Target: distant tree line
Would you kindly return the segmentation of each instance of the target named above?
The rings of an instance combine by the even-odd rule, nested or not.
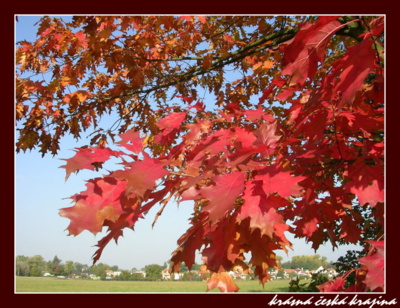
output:
[[[169,262],[165,262],[163,265],[153,264],[147,265],[140,270],[133,268],[131,270],[119,269],[117,265],[112,266],[102,263],[97,264],[90,266],[76,262],[70,261],[63,262],[56,256],[50,261],[45,261],[43,257],[39,255],[28,257],[20,255],[16,257],[16,276],[30,276],[37,277],[42,276],[46,273],[55,276],[64,276],[68,277],[72,275],[78,276],[83,279],[88,278],[92,275],[96,276],[104,280],[108,277],[106,271],[110,270],[114,272],[119,271],[119,275],[113,276],[112,279],[117,280],[151,280],[153,281],[162,279],[162,270],[166,268],[170,268]],[[316,270],[321,266],[325,268],[330,267],[334,267],[333,263],[328,262],[326,257],[322,257],[318,254],[309,256],[294,256],[290,261],[282,262],[282,257],[277,257],[281,262],[282,269],[294,269],[299,268],[311,270]],[[183,262],[179,268],[183,275],[182,280],[200,280],[204,278],[198,276],[193,274]],[[200,265],[195,263],[190,270],[195,271],[200,270]],[[144,272],[145,276],[140,273]]]
[[[42,276],[46,273],[55,276],[63,276],[78,275],[84,278],[91,274],[98,275],[96,276],[104,277],[106,269],[115,271],[119,270],[117,265],[111,266],[101,263],[97,265],[90,266],[76,262],[70,261],[63,262],[56,256],[51,261],[45,261],[41,255],[37,255],[30,257],[18,255],[15,263],[17,276],[30,276],[37,277]]]
[[[37,255],[30,257],[19,255],[16,258],[15,267],[16,265],[15,274],[18,276],[25,276],[40,277],[47,273],[53,276],[63,276],[70,277],[71,275],[78,276],[83,279],[88,278],[93,275],[103,280],[107,279],[107,271],[120,272],[119,274],[112,277],[113,280],[151,280],[153,281],[162,279],[162,270],[171,266],[166,261],[163,265],[153,264],[147,265],[140,270],[136,268],[132,268],[130,271],[128,270],[119,269],[118,265],[111,266],[107,264],[101,263],[90,266],[76,262],[70,261],[63,262],[56,256],[50,261],[45,261],[41,255]],[[181,272],[186,274],[182,276],[184,280],[195,280],[196,278],[191,275],[186,265],[182,264],[180,268]],[[200,268],[199,264],[194,264],[191,270],[199,270]],[[145,272],[144,276],[141,272]]]
[[[330,267],[334,268],[334,264],[328,261],[326,257],[321,257],[321,256],[317,254],[315,255],[309,255],[293,256],[291,260],[286,262],[281,263],[281,267],[285,269],[296,269],[298,268],[306,270],[315,270],[319,268],[321,266],[325,268]]]

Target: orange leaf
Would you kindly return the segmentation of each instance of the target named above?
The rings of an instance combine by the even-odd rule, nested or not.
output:
[[[230,275],[226,272],[221,272],[219,273],[213,273],[207,283],[207,291],[211,290],[215,288],[219,288],[221,292],[238,292],[239,288],[234,282]]]
[[[204,70],[206,70],[210,68],[212,64],[213,56],[212,54],[209,54],[205,56],[203,60],[202,66]]]

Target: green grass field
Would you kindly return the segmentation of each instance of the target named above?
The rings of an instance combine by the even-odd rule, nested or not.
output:
[[[83,280],[59,279],[52,277],[16,277],[16,293],[33,293],[37,292],[48,293],[205,293],[206,289],[206,282],[167,281],[154,282],[140,281],[115,281]],[[239,292],[269,292],[276,293],[288,291],[289,282],[286,280],[281,280],[267,282],[263,288],[257,280],[251,281],[243,281],[237,280],[235,282],[240,289]],[[219,289],[214,289],[208,292],[215,292],[220,293]]]

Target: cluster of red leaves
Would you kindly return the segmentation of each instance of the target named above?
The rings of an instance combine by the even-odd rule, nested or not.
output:
[[[337,17],[322,16],[313,24],[305,24],[291,41],[282,44],[282,74],[274,79],[265,90],[257,107],[249,110],[236,103],[229,103],[216,114],[205,112],[202,103],[191,97],[182,97],[190,107],[166,110],[166,116],[155,120],[150,134],[134,129],[119,135],[118,151],[104,146],[78,150],[74,157],[65,160],[67,176],[80,169],[92,170],[113,156],[121,159],[124,169],[111,172],[103,177],[90,180],[85,191],[72,197],[76,205],[61,210],[59,214],[71,220],[68,230],[74,236],[85,230],[96,233],[108,226],[108,234],[99,241],[94,261],[98,260],[106,244],[113,239],[117,241],[124,228],[134,228],[136,222],[157,203],[165,205],[174,197],[178,202],[190,200],[195,204],[190,228],[178,241],[178,247],[172,254],[172,270],[178,270],[182,261],[190,268],[194,263],[196,251],[201,251],[206,267],[213,273],[207,289],[216,287],[229,292],[239,290],[225,272],[239,265],[247,271],[249,265],[245,261],[245,253],[251,254],[250,264],[262,284],[269,280],[268,267],[280,267],[274,251],[293,248],[284,233],[288,232],[312,242],[315,250],[328,239],[334,247],[343,242],[357,243],[361,239],[363,219],[353,208],[352,202],[371,207],[376,213],[375,224],[383,225],[384,180],[383,173],[383,69],[379,63],[375,37],[382,32],[382,19],[375,20],[368,25],[369,31],[361,37],[361,41],[348,48],[345,54],[334,58],[325,67],[327,47],[335,33],[345,26],[337,21]],[[383,242],[372,242],[378,252],[359,260],[365,267],[364,290],[383,290]],[[278,114],[265,107],[264,101],[271,97],[290,104],[290,108],[280,109]],[[343,278],[338,278],[334,284],[321,287],[324,291],[339,290],[344,284]],[[84,93],[74,93],[67,102],[72,107],[83,99]],[[76,49],[84,48],[85,43],[80,33],[76,33]],[[304,91],[304,86],[312,81],[316,84]],[[143,81],[134,79],[135,87],[140,87]]]
[[[368,254],[368,255],[359,259],[361,266],[359,269],[354,269],[349,271],[343,275],[338,277],[319,286],[318,289],[322,292],[366,292],[370,291],[375,292],[384,292],[384,271],[385,267],[384,260],[384,241],[367,241],[372,246]],[[345,289],[346,277],[349,275],[354,272],[356,275],[355,284]]]

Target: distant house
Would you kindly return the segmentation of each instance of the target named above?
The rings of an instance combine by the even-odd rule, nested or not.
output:
[[[324,269],[321,265],[317,270],[316,269],[314,273],[318,273],[324,271]]]
[[[170,279],[177,280],[181,280],[183,276],[183,273],[179,273],[177,272],[171,273],[169,268],[165,268],[161,273],[162,275],[162,279],[165,280],[172,280]]]
[[[330,279],[331,277],[331,279],[337,276],[338,274],[335,269],[331,268],[324,269],[322,266],[316,270],[315,273],[320,273],[327,274]]]
[[[174,280],[181,280],[183,276],[183,273],[179,273],[175,272],[176,273],[173,273]]]
[[[121,275],[121,271],[117,271],[108,270],[104,271],[106,272],[106,279],[108,279],[109,280]]]
[[[338,274],[335,269],[331,268],[328,268],[327,270],[329,278],[330,277],[336,277]]]
[[[105,279],[108,280],[112,280],[114,276],[113,275],[113,271],[111,270],[107,270],[105,271],[106,275]]]
[[[144,271],[138,270],[131,273],[134,274],[139,274],[143,276],[145,278],[146,277],[146,273]]]
[[[166,269],[162,270],[161,275],[162,273],[162,279],[165,280],[171,280],[171,277],[169,268],[164,268]]]

